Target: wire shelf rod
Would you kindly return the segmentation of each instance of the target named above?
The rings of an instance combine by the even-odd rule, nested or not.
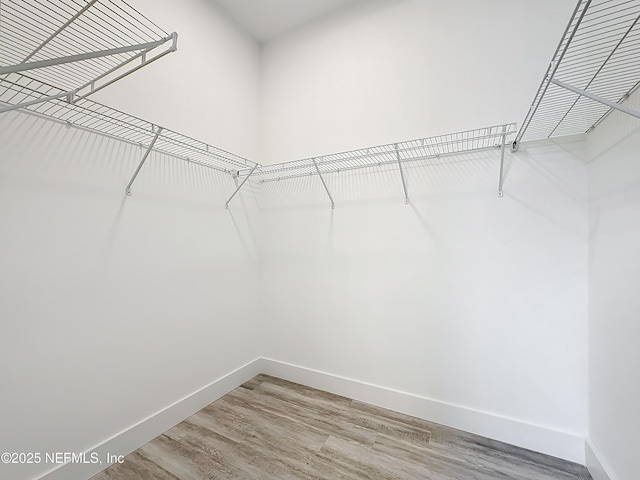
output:
[[[26,62],[35,55],[50,41],[54,38],[63,30],[72,23],[80,16],[89,9],[95,4],[97,0],[91,0],[80,10],[66,22],[54,32],[43,42],[26,57],[22,60],[21,64]]]
[[[43,60],[26,63],[5,67],[0,67],[0,75],[11,73],[16,73],[29,70],[51,66],[80,61],[134,51],[150,49],[161,45],[171,38],[168,38],[157,41],[144,44],[139,44],[94,52]]]

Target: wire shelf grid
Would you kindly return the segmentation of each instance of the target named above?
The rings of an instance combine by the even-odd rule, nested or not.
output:
[[[67,91],[75,91],[78,95],[87,96],[123,76],[175,50],[177,35],[168,33],[122,0],[0,0],[0,75],[29,71],[31,78]],[[171,41],[172,45],[160,52],[157,48]]]
[[[336,173],[363,168],[378,167],[392,164],[396,165],[400,162],[405,163],[448,156],[501,147],[503,134],[508,141],[517,131],[516,125],[512,123],[443,135],[359,149],[317,157],[297,160],[266,166],[259,166],[252,175],[253,181],[268,182],[319,174]],[[243,170],[239,173],[246,176],[249,171]]]
[[[66,100],[63,90],[26,76],[12,73],[6,78],[0,78],[0,103],[9,104],[18,101],[24,104],[40,98],[44,95],[50,96],[61,94],[61,98],[33,104],[23,108],[23,110],[82,129],[146,147],[150,145],[159,129],[157,125],[89,99],[80,99],[72,103]],[[232,173],[245,168],[252,168],[255,163],[242,157],[179,133],[168,129],[163,129],[154,145],[153,150],[227,173]]]
[[[569,23],[555,53],[516,139],[515,146],[520,141],[591,132],[611,111],[611,107],[569,90],[555,82],[559,81],[612,103],[620,104],[640,86],[640,0],[579,0]]]

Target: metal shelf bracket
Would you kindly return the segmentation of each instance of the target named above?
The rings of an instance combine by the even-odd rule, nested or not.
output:
[[[502,132],[501,145],[501,151],[500,164],[498,193],[498,197],[503,198],[503,181],[504,161],[506,141],[506,137],[507,133],[506,130],[506,126],[503,126]]]
[[[225,209],[229,210],[229,204],[230,202],[235,196],[247,181],[252,174],[253,174],[256,169],[258,165],[254,165],[250,172],[243,180],[230,197],[225,204]]]
[[[331,208],[335,210],[335,204],[330,192],[329,191],[325,181],[320,171],[317,163],[315,158],[312,159],[312,160],[318,175],[329,198],[331,203]]]
[[[0,114],[10,111],[35,105],[49,101],[64,98],[69,103],[73,103],[74,98],[77,92],[75,89],[74,91],[70,91],[64,92],[54,95],[43,97],[38,99],[4,107],[0,108]]]
[[[132,196],[131,187],[132,185],[154,146],[163,129],[159,126],[152,141],[148,147],[143,157],[126,188],[125,192],[127,196]]]
[[[395,148],[397,161],[399,168],[400,173],[404,192],[405,198],[405,204],[410,204],[409,200],[404,173],[402,165],[400,153],[399,149],[398,144],[393,145]]]
[[[552,79],[551,82],[552,83],[563,88],[567,90],[595,101],[614,109],[618,110],[622,112],[640,119],[640,112],[627,107],[621,104],[609,101],[601,97],[594,94],[572,86],[556,79]]]

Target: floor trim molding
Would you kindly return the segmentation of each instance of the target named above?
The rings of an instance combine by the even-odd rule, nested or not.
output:
[[[579,435],[525,422],[515,419],[497,415],[380,386],[263,357],[261,367],[263,373],[330,392],[437,423],[494,439],[584,465],[585,461],[585,439]]]
[[[99,460],[105,459],[107,453],[114,453],[127,455],[147,443],[245,382],[262,372],[262,360],[258,358],[217,379],[203,387],[98,444],[92,448],[86,450],[87,458],[90,458],[90,453],[97,452]],[[61,465],[40,476],[35,480],[85,480],[95,475],[109,466],[106,462],[102,464],[74,464],[68,463]]]
[[[595,448],[590,440],[587,440],[585,446],[586,466],[594,480],[615,480],[614,476],[611,474],[611,470],[605,467],[605,464],[602,459],[602,456],[599,451]]]
[[[550,455],[585,465],[585,455],[596,470],[601,465],[596,454],[581,436],[485,412],[320,371],[267,358],[257,358],[177,401],[91,448],[86,450],[87,457],[94,452],[103,460],[107,453],[129,454],[258,374],[263,373],[392,410]],[[86,480],[109,466],[106,462],[102,464],[61,464],[35,480]],[[616,480],[607,476],[598,477],[592,473],[594,480]]]

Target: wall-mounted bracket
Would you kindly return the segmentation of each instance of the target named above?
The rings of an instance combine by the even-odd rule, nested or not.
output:
[[[595,101],[617,110],[635,117],[640,119],[640,112],[637,111],[618,103],[612,102],[601,97],[581,89],[574,87],[563,82],[552,78],[550,82],[565,89]]]
[[[254,172],[258,166],[257,163],[251,170],[250,172],[243,180],[230,197],[225,204],[225,209],[229,209],[229,204],[230,202],[243,186]],[[235,175],[236,175],[237,178],[237,172]]]
[[[27,107],[52,100],[63,98],[67,99],[68,103],[74,103],[68,99],[72,99],[75,97],[76,91],[74,90],[40,98],[34,100],[21,103],[0,108],[0,114],[3,113],[14,110]]]
[[[127,196],[131,196],[131,187],[150,153],[154,146],[162,131],[162,127],[158,127],[155,135],[152,141],[148,147],[143,157],[126,188],[125,192]]]
[[[503,126],[502,134],[501,139],[501,152],[500,163],[499,180],[498,197],[503,197],[503,181],[504,161],[506,141],[506,126]]]
[[[329,191],[325,181],[320,171],[317,163],[315,158],[312,159],[312,160],[318,175],[329,198],[331,203],[331,208],[335,210],[335,204],[333,199]]]
[[[397,144],[394,145],[395,148],[397,161],[399,168],[400,173],[405,197],[405,204],[410,204],[409,200],[404,173],[400,154],[399,148]]]

